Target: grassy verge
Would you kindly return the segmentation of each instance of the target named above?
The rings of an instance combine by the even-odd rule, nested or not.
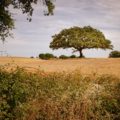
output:
[[[108,75],[103,75],[99,76],[94,74],[87,76],[83,75],[78,71],[70,73],[55,73],[47,74],[39,72],[35,73],[26,72],[23,68],[17,68],[8,72],[2,67],[0,70],[0,119],[3,120],[119,120],[120,116],[120,79],[114,76]]]

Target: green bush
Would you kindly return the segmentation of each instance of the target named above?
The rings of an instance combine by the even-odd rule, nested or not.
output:
[[[41,53],[40,55],[39,53],[39,58],[41,59],[45,59],[45,54]]]
[[[103,75],[99,76],[95,75],[83,75],[78,71],[70,73],[52,73],[48,74],[39,72],[37,73],[30,73],[20,68],[7,72],[5,69],[0,69],[0,120],[30,120],[28,119],[36,120],[119,120],[120,116],[120,79],[116,77],[108,75]]]
[[[42,54],[44,53],[40,54],[39,53],[39,58],[42,59],[47,60],[52,58],[56,58],[57,57],[52,54],[48,53]]]
[[[26,109],[27,101],[28,103],[31,98],[32,100],[35,95],[34,91],[35,87],[33,89],[34,83],[34,82],[30,80],[31,78],[31,76],[26,73],[23,69],[19,68],[16,69],[11,71],[10,73],[5,71],[4,69],[0,69],[0,116],[1,120],[14,120],[18,119],[20,120],[22,119],[24,115],[24,110]]]
[[[70,58],[76,58],[76,55],[71,55]]]
[[[32,55],[30,58],[34,58]]]
[[[59,58],[62,59],[68,59],[69,57],[65,55],[60,55]]]
[[[109,55],[110,58],[119,58],[120,56],[120,51],[112,51]]]

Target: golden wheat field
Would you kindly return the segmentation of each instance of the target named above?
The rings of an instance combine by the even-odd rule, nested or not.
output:
[[[96,73],[99,74],[112,74],[118,76],[120,76],[120,59],[108,58],[98,58],[74,59],[68,59],[64,60],[60,59],[47,60],[43,60],[35,58],[34,59],[30,58],[16,57],[0,57],[0,65],[5,65],[9,63],[9,65],[14,67],[14,66],[18,65],[18,66],[26,68],[27,70],[34,71],[39,70],[47,72],[64,72],[62,71],[70,72],[76,70],[77,70],[84,74]]]

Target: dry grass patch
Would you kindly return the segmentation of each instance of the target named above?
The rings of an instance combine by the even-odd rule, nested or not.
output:
[[[11,58],[4,57],[0,57],[0,65],[4,65],[8,63],[12,64],[13,66],[15,65],[19,65],[17,66],[23,67],[30,71],[35,71],[36,73],[36,70],[41,70],[47,72],[61,72],[66,71],[64,72],[69,72],[73,71],[77,69],[83,74],[89,74],[93,73],[102,74],[109,74],[113,75],[120,76],[120,59],[106,59],[102,58],[90,59],[74,59],[60,60],[56,59],[52,60],[42,60],[38,59],[22,58],[13,57]]]
[[[23,69],[18,67],[17,69],[7,72],[4,68],[0,69],[0,96],[1,94],[0,101],[0,116],[1,120],[10,119],[10,120],[14,119],[21,120],[74,120],[119,120],[120,116],[120,79],[112,75],[100,75],[94,74],[88,75],[84,75],[79,71],[69,72],[53,73],[44,75],[40,72],[34,73],[29,72]]]

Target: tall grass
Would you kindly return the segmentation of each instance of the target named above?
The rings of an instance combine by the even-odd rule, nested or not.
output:
[[[103,75],[99,76],[95,74],[87,75],[82,75],[79,71],[75,71],[71,73],[54,73],[48,74],[39,72],[37,73],[32,73],[28,72],[21,68],[17,68],[13,70],[7,71],[3,67],[0,70],[0,119],[3,120],[119,120],[120,118],[120,79],[114,76],[108,75]]]

